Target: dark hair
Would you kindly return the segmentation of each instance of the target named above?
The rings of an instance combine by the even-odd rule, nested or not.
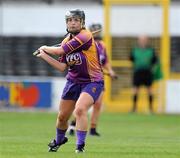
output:
[[[65,20],[68,21],[66,20],[72,17],[79,17],[81,20],[84,27],[85,23],[85,15],[84,11],[79,9],[74,9],[76,10],[71,10],[67,12],[65,16]]]
[[[95,24],[91,24],[89,27],[89,30],[92,31],[101,30],[102,29],[102,25],[98,23],[93,23]]]

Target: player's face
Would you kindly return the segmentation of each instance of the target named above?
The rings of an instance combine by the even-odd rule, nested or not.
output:
[[[67,28],[69,32],[74,33],[79,32],[81,29],[81,19],[77,17],[70,17],[72,18],[68,18],[67,21]]]
[[[148,39],[149,38],[145,36],[141,36],[138,38],[138,42],[139,46],[143,48],[147,46],[149,42]]]

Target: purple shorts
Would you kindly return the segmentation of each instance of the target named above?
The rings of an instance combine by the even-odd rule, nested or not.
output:
[[[81,92],[85,92],[92,96],[93,100],[94,98],[94,102],[96,101],[103,90],[104,88],[104,83],[103,81],[87,83],[75,83],[69,80],[66,83],[65,87],[63,91],[62,96],[61,98],[65,100],[78,100],[79,96],[80,96]]]

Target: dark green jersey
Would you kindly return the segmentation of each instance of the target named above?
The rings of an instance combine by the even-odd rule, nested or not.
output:
[[[143,48],[135,47],[131,53],[131,59],[133,62],[134,71],[143,70],[151,70],[152,67],[155,63],[157,59],[156,58],[154,49],[149,47],[145,48]]]

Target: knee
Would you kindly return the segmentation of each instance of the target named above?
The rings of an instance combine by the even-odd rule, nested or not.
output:
[[[101,110],[101,102],[96,102],[94,105],[94,109],[99,110],[97,111]]]
[[[76,118],[79,117],[83,116],[83,114],[84,116],[86,112],[85,109],[81,108],[77,108],[73,111],[75,112],[73,113]]]
[[[62,124],[66,123],[67,121],[65,114],[59,113],[57,117],[58,122]]]
[[[133,89],[133,95],[138,95],[139,91],[139,88],[135,87]]]

